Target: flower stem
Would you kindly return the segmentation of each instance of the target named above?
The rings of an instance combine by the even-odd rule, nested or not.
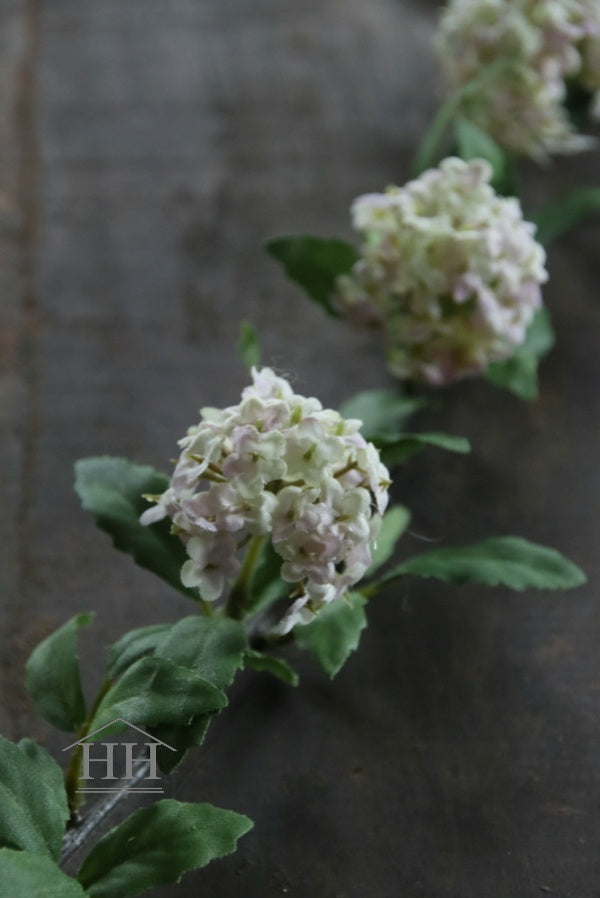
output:
[[[238,620],[244,617],[245,608],[249,597],[249,589],[252,575],[261,550],[265,540],[265,536],[255,536],[250,543],[240,571],[231,589],[225,608],[225,616]]]
[[[507,69],[514,59],[511,54],[494,61],[459,89],[450,95],[441,105],[418,147],[412,164],[412,173],[415,177],[435,163],[441,143],[454,118],[466,99],[472,95],[476,96],[479,91]]]
[[[132,779],[120,779],[119,784],[119,790],[97,804],[86,818],[80,825],[75,825],[65,833],[63,840],[59,863],[62,867],[69,859],[87,840],[91,834],[112,810],[128,793],[130,788],[146,776],[149,769],[149,760],[145,758],[134,763],[140,763]]]

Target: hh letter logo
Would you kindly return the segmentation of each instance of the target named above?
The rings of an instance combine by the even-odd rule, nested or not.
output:
[[[118,717],[109,723],[63,749],[63,751],[79,747],[82,754],[82,770],[78,792],[85,793],[98,793],[121,792],[124,787],[131,793],[142,793],[163,794],[164,790],[158,783],[160,777],[157,772],[157,747],[161,746],[171,751],[175,749],[122,718]],[[136,741],[116,742],[98,740],[98,734],[108,729],[114,730],[115,725],[133,730],[142,737]]]

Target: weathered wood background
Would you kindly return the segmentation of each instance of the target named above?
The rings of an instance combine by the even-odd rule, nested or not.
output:
[[[437,4],[396,0],[100,0],[0,0],[0,458],[3,473],[1,730],[12,739],[31,734],[58,751],[62,742],[37,722],[22,686],[23,662],[37,641],[78,610],[96,609],[96,626],[83,639],[86,676],[97,684],[104,646],[129,628],[187,613],[187,604],[115,551],[79,508],[71,487],[73,461],[89,454],[120,454],[167,469],[178,439],[202,405],[235,402],[245,377],[234,352],[239,318],[250,318],[261,334],[267,361],[293,373],[298,390],[335,404],[360,388],[387,384],[378,351],[370,340],[331,322],[302,299],[260,248],[267,238],[288,233],[349,234],[349,204],[355,195],[408,179],[410,155],[436,104],[436,65],[430,45]],[[236,854],[188,877],[177,895],[237,896],[468,898],[528,898],[542,894],[588,898],[600,895],[599,550],[599,222],[581,228],[552,251],[547,299],[556,324],[559,346],[543,366],[540,401],[529,406],[477,382],[450,390],[434,424],[473,439],[471,459],[429,452],[399,476],[396,494],[414,509],[413,530],[430,538],[459,542],[510,531],[559,547],[587,569],[590,585],[568,595],[540,595],[413,585],[377,600],[360,651],[332,683],[301,661],[305,687],[294,691],[251,675],[241,678],[230,707],[212,726],[205,747],[187,761],[170,786],[176,798],[206,800],[247,813],[257,823]],[[532,202],[572,184],[599,180],[597,152],[529,173]],[[415,535],[404,542],[407,553],[423,546]]]

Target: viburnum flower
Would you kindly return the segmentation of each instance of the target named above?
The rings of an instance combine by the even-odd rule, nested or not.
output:
[[[401,188],[392,186],[383,193],[357,197],[352,208],[354,226],[362,235],[361,257],[348,275],[338,277],[336,303],[341,313],[359,323],[377,326],[385,332],[389,370],[398,377],[440,385],[481,372],[492,362],[507,359],[525,339],[528,326],[541,303],[540,284],[547,279],[544,250],[534,239],[535,225],[524,221],[518,199],[498,197],[490,185],[491,167],[483,160],[465,161],[451,157]]]
[[[200,420],[178,444],[182,449],[168,488],[140,518],[144,525],[169,517],[174,531],[185,545],[189,557],[180,570],[184,586],[197,587],[204,601],[219,600],[228,581],[240,571],[240,552],[253,537],[268,537],[282,561],[280,577],[294,586],[289,589],[295,600],[278,628],[285,633],[297,624],[310,622],[321,607],[341,596],[361,579],[371,561],[371,545],[377,537],[388,498],[389,475],[376,450],[359,432],[362,421],[342,418],[338,412],[323,408],[319,400],[294,393],[289,383],[268,368],[252,369],[253,384],[244,389],[240,404],[223,409],[204,408]]]
[[[540,159],[551,153],[575,152],[593,146],[593,140],[576,132],[565,106],[568,89],[571,85],[590,93],[590,115],[600,116],[600,2],[594,0],[452,0],[442,14],[437,41],[443,70],[450,89],[459,90],[477,79],[462,99],[462,112],[499,143],[512,151]]]

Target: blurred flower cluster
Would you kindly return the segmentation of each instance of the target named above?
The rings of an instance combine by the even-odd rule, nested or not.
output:
[[[574,88],[587,94],[592,115],[600,116],[600,2],[594,0],[452,0],[442,15],[438,37],[438,47],[446,79],[451,90],[459,90],[472,82],[474,89],[463,93],[463,112],[477,125],[509,150],[538,159],[555,152],[575,152],[589,147],[594,141],[576,132],[565,105],[570,90]]]
[[[337,598],[362,578],[371,560],[370,544],[377,536],[388,498],[389,473],[380,461],[378,451],[359,434],[360,420],[344,420],[335,410],[324,409],[318,400],[295,394],[288,382],[268,368],[252,369],[253,383],[243,391],[241,404],[223,409],[204,408],[201,421],[179,443],[181,450],[169,487],[141,517],[145,525],[169,516],[190,557],[180,572],[184,585],[198,588],[203,599],[213,601],[221,596],[227,579],[239,572],[238,550],[254,537],[269,536],[275,551],[282,559],[281,578],[295,586],[294,601],[280,628],[285,632],[297,624],[311,621],[317,609]]]
[[[383,193],[360,196],[353,204],[353,225],[362,235],[361,257],[349,274],[338,277],[336,303],[344,315],[360,323],[380,326],[386,335],[388,366],[395,376],[440,385],[481,372],[492,362],[508,358],[523,341],[536,310],[541,306],[540,284],[547,279],[544,250],[534,239],[534,225],[524,221],[518,199],[498,197],[490,185],[491,167],[483,160],[466,161],[451,157],[403,187],[390,187]]]

